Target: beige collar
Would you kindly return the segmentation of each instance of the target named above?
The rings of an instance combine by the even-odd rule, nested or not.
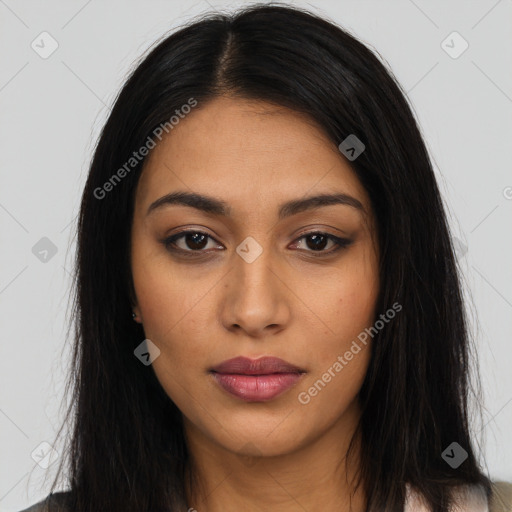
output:
[[[453,493],[455,498],[455,502],[449,512],[489,512],[488,504],[485,492],[480,486],[465,486],[454,489]],[[409,484],[406,484],[407,495],[404,512],[428,512],[427,508],[417,492],[413,490]]]

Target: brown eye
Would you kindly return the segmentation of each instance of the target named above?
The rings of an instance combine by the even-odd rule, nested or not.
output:
[[[188,230],[171,236],[162,241],[167,250],[171,252],[181,253],[187,256],[195,256],[212,251],[206,250],[209,240],[214,240],[211,236],[200,231]],[[305,239],[307,249],[304,251],[312,253],[316,256],[326,256],[334,253],[341,249],[348,247],[353,241],[340,238],[328,233],[318,232],[312,232],[303,235],[297,239],[299,241]],[[330,250],[325,250],[330,241],[332,244]],[[176,242],[181,241],[181,246]],[[294,245],[298,245],[297,241]]]
[[[184,236],[184,240],[187,247],[193,250],[197,250],[204,249],[207,243],[208,236],[204,234],[200,233],[186,233]]]
[[[166,248],[171,251],[194,252],[208,252],[204,250],[207,246],[209,239],[214,240],[211,236],[202,232],[189,230],[171,236],[164,240],[163,242]],[[182,244],[180,247],[176,242],[182,239]]]
[[[314,250],[323,250],[326,246],[330,240],[327,236],[319,234],[312,234],[314,235],[309,235],[305,237],[307,241],[306,243],[308,247]]]
[[[307,241],[305,245],[309,249],[305,252],[321,253],[318,255],[328,255],[348,246],[353,242],[347,239],[342,239],[328,233],[318,232],[313,232],[302,235],[298,240],[306,239]],[[334,244],[334,249],[328,250],[324,250],[330,241]]]

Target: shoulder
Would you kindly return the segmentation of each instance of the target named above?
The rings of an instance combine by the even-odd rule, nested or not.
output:
[[[512,512],[512,483],[500,481],[492,482],[492,490],[493,492],[489,502],[489,512]]]
[[[455,502],[458,507],[454,508],[457,512],[459,509],[470,512],[512,512],[512,483],[500,481],[491,481],[491,496],[487,500],[487,494],[481,486],[472,485],[464,486],[454,490]]]
[[[69,512],[69,507],[67,506],[67,502],[69,498],[70,491],[59,491],[61,492],[52,493],[42,500],[34,504],[27,508],[20,511],[21,512]]]
[[[512,512],[512,483],[501,481],[496,481],[492,483],[492,494],[489,503],[488,512]],[[22,510],[19,512],[69,512],[69,508],[67,504],[70,495],[70,491],[60,491],[49,495],[44,499],[28,508]],[[414,501],[414,491],[410,489],[411,495],[408,499]],[[476,494],[470,493],[471,498],[475,499],[479,494],[477,491]]]
[[[465,512],[512,512],[512,483],[500,481],[491,482],[492,492],[489,501],[483,487],[470,485],[456,487],[451,491],[454,499],[454,504],[451,509],[454,512],[464,511]],[[419,512],[428,511],[422,498],[416,490],[407,484],[407,494],[405,512]]]

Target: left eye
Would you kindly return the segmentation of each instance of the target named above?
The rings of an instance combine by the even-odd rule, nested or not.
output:
[[[172,252],[193,253],[208,252],[204,250],[208,243],[208,239],[215,240],[211,236],[200,231],[190,231],[184,231],[167,238],[162,242],[168,250]],[[294,245],[298,245],[298,240],[307,239],[306,246],[313,250],[306,250],[306,252],[318,252],[324,255],[333,253],[351,244],[351,240],[339,238],[328,233],[318,232],[312,232],[303,235],[295,240]],[[329,241],[333,243],[334,249],[326,251],[324,250]],[[186,247],[179,247],[176,241],[184,239]]]
[[[350,245],[351,241],[347,239],[342,239],[328,233],[318,232],[313,232],[302,235],[297,240],[307,239],[306,245],[314,250],[306,252],[319,252],[323,254],[330,254],[335,252]],[[327,251],[323,250],[330,240],[333,244],[335,248]]]

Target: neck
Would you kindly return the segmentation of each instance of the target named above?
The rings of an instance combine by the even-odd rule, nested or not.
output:
[[[363,512],[367,505],[362,484],[356,491],[354,484],[358,466],[360,445],[359,438],[355,439],[350,458],[346,457],[351,437],[354,433],[358,418],[358,406],[354,404],[345,414],[325,432],[289,453],[270,456],[254,456],[250,454],[251,443],[247,443],[247,454],[237,453],[226,449],[208,438],[192,424],[184,419],[190,458],[189,472],[195,476],[198,484],[193,489],[187,488],[186,493],[189,510],[201,512],[224,512],[228,506],[230,510],[281,512],[304,510],[321,510],[325,512]]]

